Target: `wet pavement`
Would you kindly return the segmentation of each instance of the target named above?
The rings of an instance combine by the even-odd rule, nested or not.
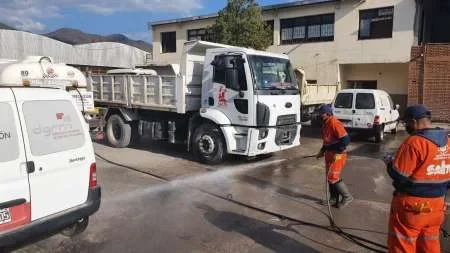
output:
[[[371,252],[330,230],[326,207],[319,204],[324,197],[324,172],[323,161],[301,157],[316,153],[321,147],[317,129],[303,128],[302,147],[285,151],[268,158],[261,158],[249,161],[234,156],[222,166],[206,166],[193,161],[183,147],[158,143],[144,144],[132,149],[115,149],[95,143],[96,152],[106,159],[125,165],[129,168],[111,164],[98,158],[98,179],[103,188],[102,206],[98,213],[91,218],[89,227],[85,232],[73,238],[55,235],[29,245],[21,245],[15,252]],[[390,201],[392,196],[392,186],[381,158],[388,152],[393,153],[406,136],[403,131],[396,135],[387,135],[384,144],[377,144],[358,136],[352,136],[352,142],[349,148],[349,160],[342,176],[356,199],[350,206],[342,210],[332,209],[336,223],[346,232],[379,244],[385,244]],[[241,203],[293,218],[301,222],[292,222],[236,203]],[[143,173],[153,174],[169,179],[170,184]],[[443,241],[444,252],[450,252],[450,241]],[[230,198],[234,203],[217,197]],[[365,242],[367,246],[375,247],[369,242]]]

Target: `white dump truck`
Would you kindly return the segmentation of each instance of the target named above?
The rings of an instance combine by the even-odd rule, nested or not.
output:
[[[303,122],[311,121],[313,125],[320,125],[321,120],[317,114],[317,110],[321,105],[326,104],[331,104],[334,99],[337,92],[341,89],[341,85],[338,83],[326,84],[310,83],[307,81],[305,72],[302,68],[298,68],[294,70],[299,84],[301,100],[301,117]]]
[[[220,163],[227,154],[241,155],[250,157],[275,152],[300,145],[300,97],[296,78],[287,55],[271,53],[207,42],[198,41],[185,43],[181,62],[174,64],[153,64],[147,67],[156,72],[147,74],[123,73],[119,74],[93,75],[88,76],[88,89],[93,92],[96,107],[103,113],[106,124],[106,138],[111,145],[119,148],[128,146],[143,136],[147,136],[155,140],[167,140],[171,143],[184,143],[200,161],[211,164]]]

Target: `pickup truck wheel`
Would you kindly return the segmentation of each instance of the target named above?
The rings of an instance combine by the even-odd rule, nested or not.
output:
[[[132,137],[132,126],[126,123],[120,115],[114,114],[109,117],[106,127],[106,131],[107,139],[110,145],[116,148],[123,148],[127,147],[131,143]]]
[[[384,125],[380,126],[376,128],[375,137],[375,142],[377,143],[381,143],[384,139],[384,126],[382,126]]]
[[[69,226],[61,231],[61,234],[68,237],[72,237],[77,235],[85,231],[88,226],[89,222],[89,217],[86,217],[79,220],[73,224]]]
[[[215,126],[211,124],[202,124],[194,133],[192,144],[192,148],[193,152],[197,159],[204,163],[209,164],[217,164],[221,163],[224,159],[226,155],[226,150],[225,143],[219,129]]]

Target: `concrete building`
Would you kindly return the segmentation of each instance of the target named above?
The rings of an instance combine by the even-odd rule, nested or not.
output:
[[[396,103],[406,106],[407,101],[409,64],[411,51],[411,47],[417,43],[418,28],[415,24],[416,16],[416,2],[412,0],[305,0],[262,7],[264,19],[273,27],[273,45],[266,50],[273,52],[288,54],[293,62],[294,67],[303,67],[310,82],[321,84],[331,84],[340,83],[342,87],[371,88],[383,89],[390,93]],[[192,17],[173,20],[160,21],[149,23],[149,27],[153,35],[153,60],[159,62],[174,63],[180,60],[184,41],[198,39],[207,39],[205,28],[213,23],[218,14],[204,16]]]
[[[55,40],[44,36],[22,31],[8,30],[0,30],[0,59],[10,59],[19,60],[31,55],[51,56],[57,62],[62,62],[76,67],[83,71],[103,72],[106,70],[114,68],[132,68],[138,65],[144,65],[149,58],[149,53],[135,47],[119,43],[107,42],[92,43],[77,45],[72,45]]]

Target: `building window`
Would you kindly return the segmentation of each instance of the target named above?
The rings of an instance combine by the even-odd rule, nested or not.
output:
[[[334,14],[326,14],[320,15],[303,17],[288,19],[281,19],[281,44],[291,44],[309,42],[330,41],[334,41]]]
[[[161,35],[162,53],[172,53],[176,52],[176,32],[162,32]]]
[[[266,25],[270,28],[271,34],[271,45],[275,44],[274,43],[273,37],[275,36],[273,36],[274,32],[274,20],[267,20],[266,22],[265,20]]]
[[[394,7],[386,7],[384,8],[373,9],[367,10],[360,10],[359,35],[359,40],[367,39],[392,38],[393,26],[393,21]]]
[[[207,35],[206,29],[202,28],[203,29],[192,29],[188,30],[187,34],[188,40],[188,41],[201,40],[206,40],[206,33]]]

